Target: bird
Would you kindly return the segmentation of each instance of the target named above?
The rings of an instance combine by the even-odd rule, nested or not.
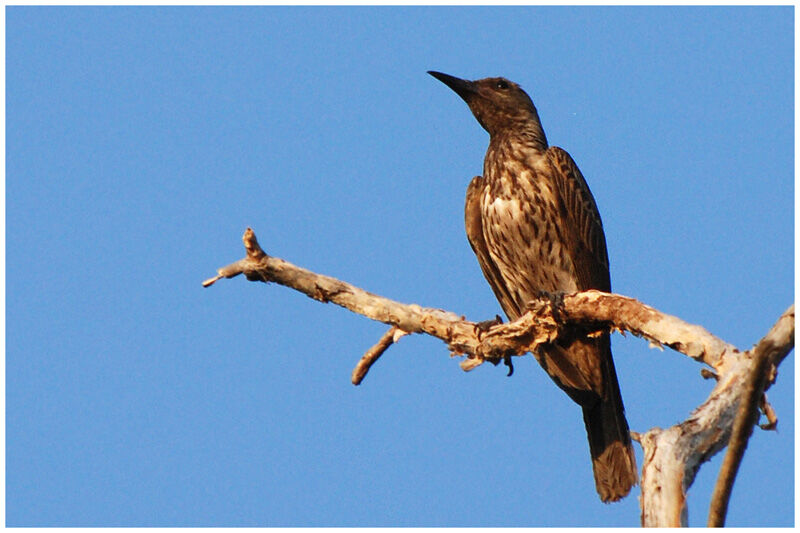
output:
[[[427,71],[464,100],[481,126],[489,133],[490,139],[483,166],[483,175],[474,177],[467,187],[465,211],[466,234],[484,275],[509,320],[515,320],[525,312],[528,302],[544,294],[557,295],[592,289],[611,292],[608,255],[603,226],[596,203],[584,178],[574,160],[564,149],[549,145],[536,108],[528,94],[516,83],[502,77],[492,77],[471,81],[435,71]],[[610,346],[608,332],[595,336],[577,335],[545,345],[535,350],[533,355],[551,378],[582,410],[587,433],[597,493],[603,502],[613,502],[625,497],[637,482],[636,461]]]

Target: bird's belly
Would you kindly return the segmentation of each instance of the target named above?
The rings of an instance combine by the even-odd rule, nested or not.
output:
[[[534,198],[504,197],[492,197],[488,194],[483,197],[484,236],[490,254],[519,308],[523,309],[526,302],[535,297],[539,291],[558,292],[572,292],[577,290],[576,275],[572,260],[562,243],[562,236],[557,225],[557,215],[554,203],[545,197]]]

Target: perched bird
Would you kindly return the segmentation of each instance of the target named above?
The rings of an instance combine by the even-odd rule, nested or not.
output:
[[[500,77],[469,81],[438,72],[428,71],[465,100],[478,122],[491,136],[484,162],[483,177],[474,177],[467,189],[465,215],[467,235],[484,275],[508,318],[512,321],[525,312],[527,303],[544,291],[557,294],[593,289],[611,292],[607,250],[601,219],[593,197],[578,167],[567,152],[557,147],[549,147],[537,111],[528,94],[515,83]],[[635,458],[611,352],[608,333],[594,337],[581,336],[547,345],[534,353],[536,359],[557,385],[582,407],[589,443],[597,492],[603,502],[616,501],[627,495],[637,480]]]

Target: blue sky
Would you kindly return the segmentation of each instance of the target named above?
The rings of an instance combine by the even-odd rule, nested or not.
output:
[[[439,340],[406,336],[383,357],[359,388],[349,384],[351,368],[386,327],[279,286],[227,280],[205,290],[199,283],[244,254],[240,236],[251,225],[266,252],[397,300],[452,310],[478,321],[501,312],[463,235],[463,197],[469,179],[480,172],[488,138],[458,97],[424,72],[432,69],[467,78],[503,75],[521,84],[533,96],[550,143],[568,149],[588,180],[604,220],[614,290],[696,323],[741,348],[750,348],[794,300],[793,8],[388,8],[79,8],[9,7],[6,11],[6,190],[7,194],[6,517],[8,526],[503,526],[638,525],[638,489],[622,502],[604,506],[595,494],[581,413],[529,357],[518,360],[514,377],[489,365],[464,374]],[[790,355],[768,395],[780,418],[778,432],[754,432],[731,499],[729,526],[794,524],[794,358]],[[614,335],[614,354],[629,421],[637,432],[682,421],[711,389],[697,364],[674,352],[651,350],[642,340]],[[703,466],[689,494],[690,525],[703,525],[722,454]]]

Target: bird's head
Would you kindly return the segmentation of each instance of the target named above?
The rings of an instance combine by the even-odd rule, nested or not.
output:
[[[541,128],[537,111],[532,101],[526,92],[517,84],[501,77],[486,78],[474,81],[466,80],[435,71],[427,72],[448,86],[462,98],[469,106],[477,120],[491,136],[509,130],[521,131],[533,126]]]

